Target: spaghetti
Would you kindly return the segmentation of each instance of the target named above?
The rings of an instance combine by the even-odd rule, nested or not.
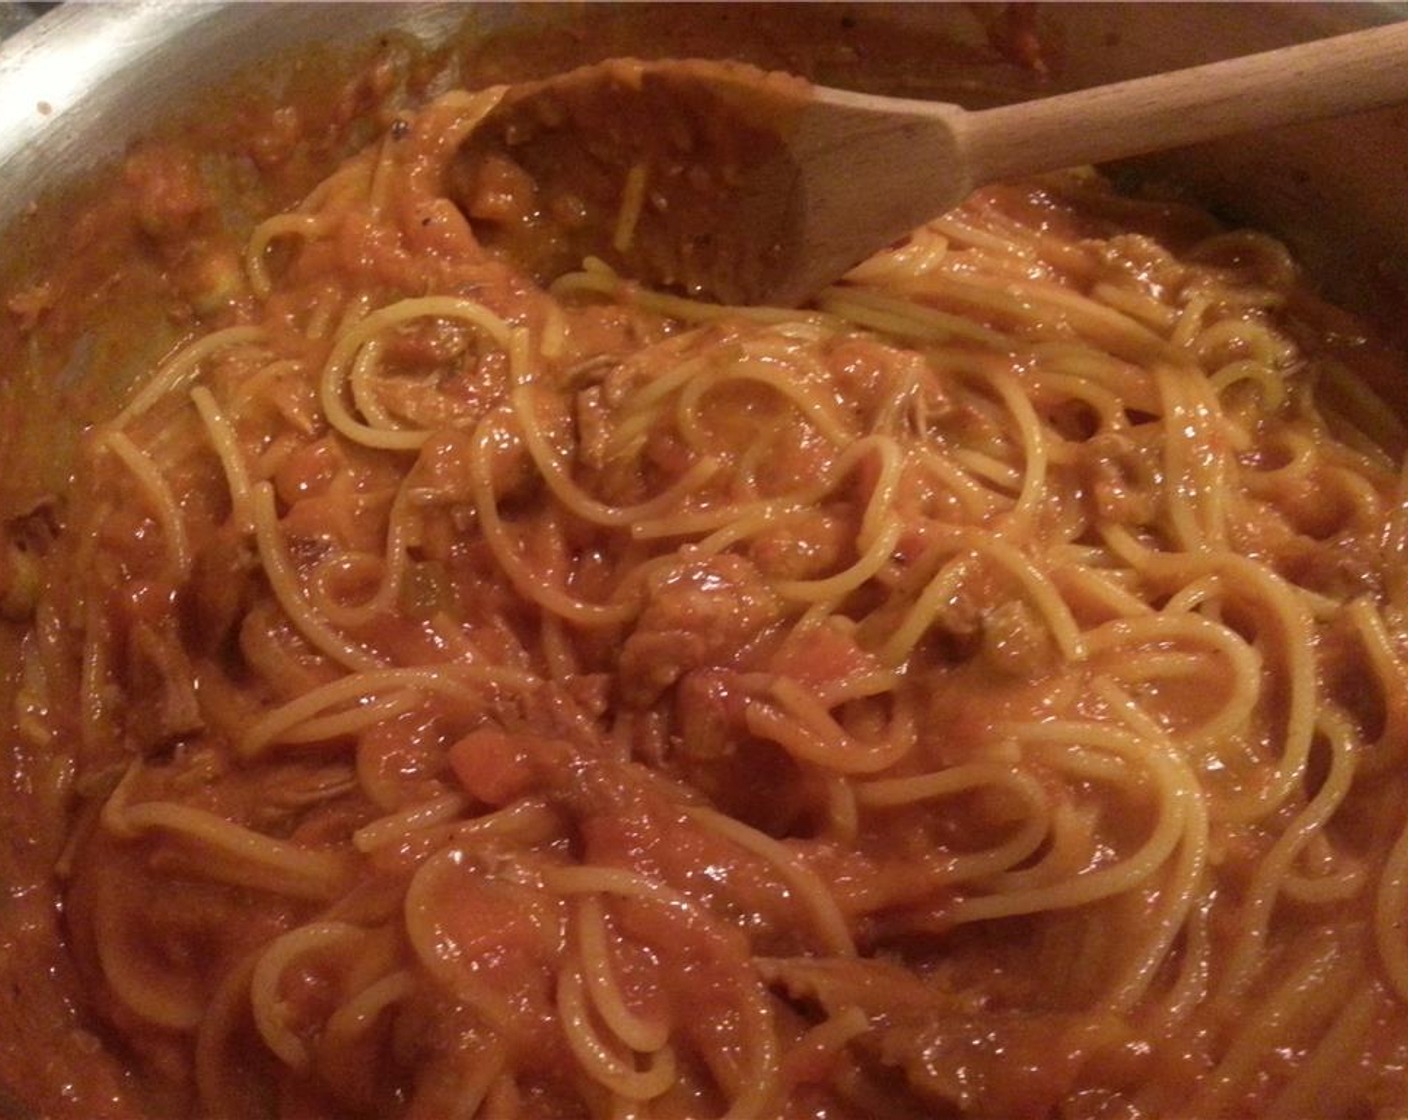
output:
[[[468,215],[516,211],[447,197],[448,163],[498,95],[493,90],[433,101],[249,240],[250,299],[219,329],[187,341],[92,439],[35,616],[24,728],[39,742],[72,745],[81,803],[64,865],[67,924],[98,1015],[176,1114],[227,1117],[940,1117],[1393,1116],[1408,1110],[1408,719],[1403,434],[1371,394],[1280,245],[1166,204],[1124,200],[1089,173],[989,189],[859,268],[805,311],[731,308],[637,288],[595,261],[543,288],[482,247]],[[627,240],[650,189],[644,166],[625,183],[616,235]]]

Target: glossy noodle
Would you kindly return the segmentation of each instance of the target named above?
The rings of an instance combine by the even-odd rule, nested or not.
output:
[[[1400,1116],[1408,1106],[1408,596],[1401,428],[1368,388],[1346,317],[1314,299],[1282,245],[1173,204],[1126,200],[1091,172],[990,189],[861,267],[803,311],[733,308],[640,288],[595,261],[542,285],[480,246],[483,222],[527,220],[500,194],[450,197],[450,163],[498,94],[454,92],[399,120],[296,207],[255,229],[242,264],[253,296],[238,319],[186,340],[89,439],[63,532],[47,558],[27,655],[24,734],[73,755],[79,806],[62,863],[68,931],[98,1018],[173,1115],[225,1117],[919,1117]],[[617,236],[629,239],[644,188],[626,182]]]

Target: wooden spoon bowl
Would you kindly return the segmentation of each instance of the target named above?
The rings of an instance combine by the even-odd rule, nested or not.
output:
[[[610,60],[543,81],[509,88],[467,144],[451,188],[483,240],[549,280],[595,255],[635,281],[731,303],[797,305],[862,260],[962,201],[974,188],[994,181],[1178,147],[1198,141],[1408,101],[1408,21],[1222,62],[995,109],[968,111],[956,105],[860,95],[731,62]]]

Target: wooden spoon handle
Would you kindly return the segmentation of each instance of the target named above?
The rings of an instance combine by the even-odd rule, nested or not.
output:
[[[1320,119],[1408,100],[1408,25],[1407,21],[1257,54],[1033,101],[965,114],[956,131],[967,150],[975,184],[1079,164],[1100,162],[1299,121]]]

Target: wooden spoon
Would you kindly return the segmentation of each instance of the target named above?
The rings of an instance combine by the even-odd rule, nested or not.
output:
[[[1208,139],[1408,101],[1408,21],[1208,65],[988,110],[968,111],[950,104],[884,98],[813,86],[801,79],[727,62],[610,60],[540,82],[511,87],[472,136],[452,187],[482,239],[551,280],[594,254],[633,280],[735,303],[798,305],[863,259],[959,203],[973,188],[1000,180],[1169,149]]]

